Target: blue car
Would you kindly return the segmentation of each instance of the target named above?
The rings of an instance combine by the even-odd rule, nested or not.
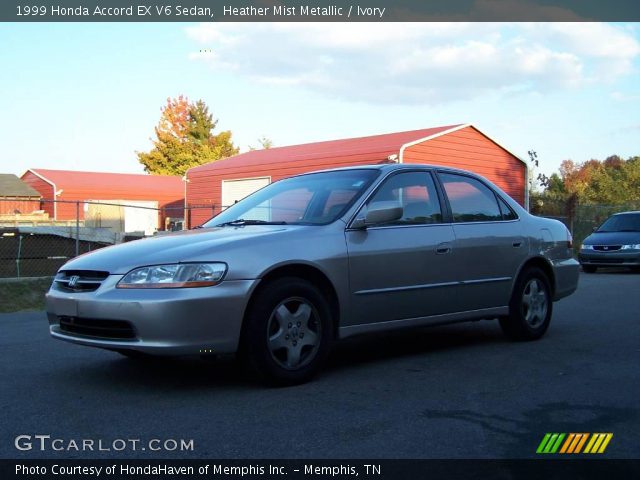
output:
[[[640,272],[640,211],[632,211],[614,214],[584,240],[579,253],[579,261],[585,273],[594,273],[598,267],[629,267]]]

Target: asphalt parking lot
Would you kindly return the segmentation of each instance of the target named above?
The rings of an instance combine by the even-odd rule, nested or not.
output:
[[[324,373],[309,385],[269,390],[244,376],[231,358],[210,362],[194,358],[140,362],[104,351],[63,343],[49,338],[45,315],[41,312],[1,315],[0,423],[2,427],[0,458],[532,458],[545,432],[613,432],[613,438],[604,455],[608,458],[640,458],[640,318],[640,274],[622,272],[581,275],[579,289],[574,295],[556,304],[550,330],[540,342],[512,343],[504,338],[496,322],[480,322],[349,339],[337,346]],[[193,452],[114,451],[92,452],[38,450],[18,451],[13,444],[17,435],[43,435],[64,439],[103,439],[108,446],[115,439],[194,439]]]

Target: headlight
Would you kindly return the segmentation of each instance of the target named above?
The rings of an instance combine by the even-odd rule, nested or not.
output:
[[[212,286],[220,283],[226,272],[227,266],[223,263],[187,263],[183,264],[177,264],[150,266],[135,269],[126,274],[117,284],[117,288],[138,288],[142,289],[147,288],[183,288]]]
[[[582,250],[593,250],[593,245],[587,245],[583,244],[581,247]]]
[[[640,244],[630,244],[626,245],[622,245],[621,249],[624,250],[640,250]]]

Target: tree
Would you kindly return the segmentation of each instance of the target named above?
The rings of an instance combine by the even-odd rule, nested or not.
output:
[[[255,147],[251,145],[249,145],[249,150],[254,151],[254,150],[265,149],[269,149],[273,147],[274,145],[272,140],[265,136],[263,136],[257,139],[257,140],[260,146],[261,147]]]
[[[187,134],[192,140],[201,144],[207,143],[211,134],[211,131],[216,127],[217,123],[209,112],[207,105],[201,100],[199,100],[194,103],[189,110],[189,115],[187,121]]]
[[[564,160],[560,167],[560,176],[555,175],[550,178],[543,195],[552,198],[562,199],[579,204],[622,204],[627,202],[640,200],[640,157],[632,157],[626,160],[615,155],[609,157],[603,161],[592,159],[582,163],[576,163],[570,160]]]
[[[156,139],[152,139],[154,147],[148,152],[135,152],[147,172],[158,175],[184,175],[189,168],[238,154],[239,149],[233,145],[231,131],[223,131],[214,136],[212,132],[218,123],[209,112],[208,106],[201,100],[191,103],[187,97],[181,95],[174,99],[168,97],[166,105],[161,109],[161,116],[158,124],[155,128]]]

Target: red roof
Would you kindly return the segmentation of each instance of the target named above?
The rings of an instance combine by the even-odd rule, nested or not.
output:
[[[131,189],[146,193],[165,193],[176,191],[182,192],[183,184],[180,176],[164,176],[144,174],[131,174],[61,170],[41,169],[29,169],[55,185],[57,189],[73,189],[81,186],[83,190],[97,189],[101,190],[108,189],[120,190]]]
[[[461,125],[452,125],[432,128],[378,135],[318,142],[251,151],[221,160],[191,168],[189,172],[233,167],[258,166],[266,163],[285,160],[290,161],[310,161],[315,159],[331,157],[341,157],[357,155],[371,155],[371,161],[378,161],[385,158],[390,154],[399,152],[400,148],[405,144],[430,137],[460,126]]]

